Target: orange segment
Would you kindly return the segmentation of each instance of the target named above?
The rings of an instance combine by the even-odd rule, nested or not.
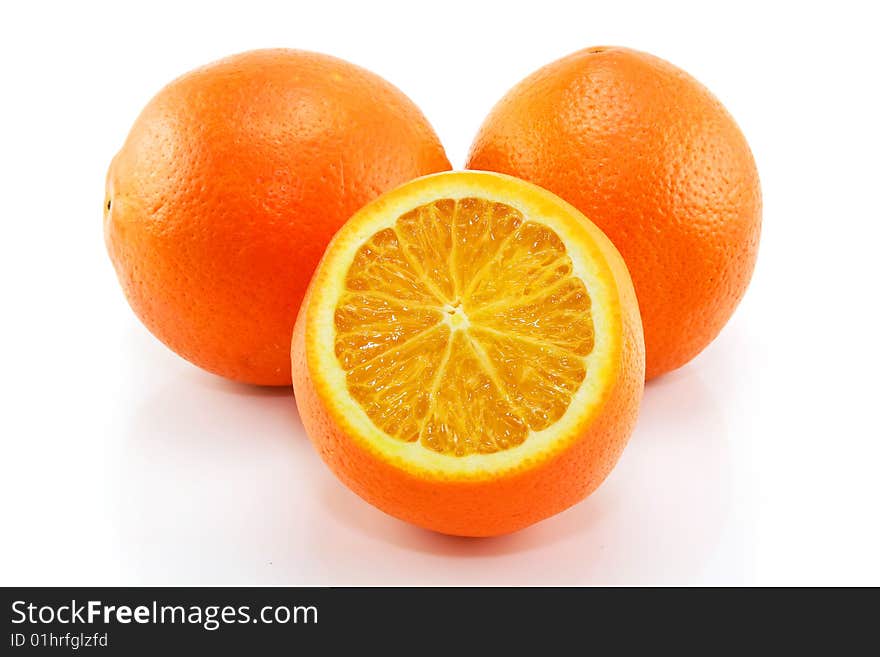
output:
[[[442,319],[442,312],[430,306],[420,306],[396,299],[392,296],[373,291],[363,293],[347,292],[341,297],[335,313],[336,336],[335,349],[343,368],[349,370],[406,341],[434,326]]]
[[[406,441],[417,440],[431,401],[432,387],[424,385],[440,367],[443,355],[448,348],[450,333],[446,326],[439,325],[433,329],[397,347],[362,363],[347,373],[348,390],[379,428],[390,436]]]
[[[426,177],[407,184],[363,208],[336,235],[319,266],[296,326],[292,348],[295,392],[303,423],[321,454],[341,479],[367,500],[394,515],[426,527],[453,534],[490,535],[513,530],[554,514],[586,496],[608,474],[633,427],[644,380],[644,352],[637,306],[629,277],[618,253],[604,235],[572,207],[542,189],[507,176],[478,172],[461,172]]]
[[[511,302],[516,298],[531,295],[562,279],[571,275],[571,262],[559,237],[549,228],[531,221],[519,226],[502,244],[496,255],[478,272],[466,290],[466,296],[475,311],[479,311],[482,305]]]
[[[473,327],[471,333],[484,352],[507,396],[516,407],[516,413],[534,430],[545,429],[562,416],[586,374],[584,359],[576,354],[559,349],[537,340],[531,340],[480,327]]]
[[[465,198],[458,201],[453,228],[455,239],[454,259],[452,268],[458,291],[470,288],[475,274],[483,269],[487,263],[493,259],[506,240],[522,223],[522,214],[505,203],[491,203],[487,200],[476,198]]]
[[[450,199],[442,199],[415,209],[400,217],[396,223],[396,232],[411,260],[420,271],[426,285],[433,289],[438,297],[446,301],[452,300],[455,295],[455,287],[448,264],[452,253],[452,227],[450,219],[455,207],[455,202]]]
[[[420,441],[425,447],[449,456],[459,457],[474,453],[488,454],[520,444],[526,439],[528,428],[500,385],[483,365],[473,343],[464,331],[456,330],[451,337],[450,354],[438,379],[429,416],[423,426]]]
[[[569,277],[541,290],[525,294],[509,303],[494,303],[474,310],[473,321],[505,333],[535,340],[561,348],[583,357],[590,353],[594,344],[594,329],[590,311],[591,301],[583,282],[575,277]]]
[[[346,284],[348,289],[354,291],[374,291],[390,295],[395,299],[401,301],[411,301],[430,304],[435,304],[442,299],[431,290],[421,271],[417,270],[407,257],[397,234],[394,230],[386,229],[375,233],[358,253],[347,277]]]

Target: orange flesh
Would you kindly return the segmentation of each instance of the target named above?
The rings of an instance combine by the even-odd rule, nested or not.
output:
[[[335,311],[335,353],[345,374],[349,392],[377,427],[390,436],[452,457],[497,452],[523,443],[532,431],[547,429],[563,415],[586,376],[585,360],[595,345],[590,299],[582,280],[575,275],[563,242],[554,231],[507,205],[476,198],[440,199],[401,215],[393,226],[376,232],[359,249],[347,273],[345,290]]]

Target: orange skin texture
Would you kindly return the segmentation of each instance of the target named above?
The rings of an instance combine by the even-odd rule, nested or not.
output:
[[[617,462],[635,426],[644,388],[645,351],[638,305],[629,277],[617,255],[609,261],[620,299],[620,331],[613,383],[605,389],[604,400],[596,414],[579,427],[579,434],[570,444],[535,465],[526,463],[513,472],[500,477],[489,475],[466,479],[419,476],[378,457],[344,432],[329,412],[314,383],[306,357],[306,312],[309,294],[304,302],[294,330],[291,350],[295,398],[304,427],[320,456],[342,482],[367,502],[397,518],[430,530],[457,536],[486,537],[514,532],[554,515],[585,499],[603,482]],[[311,286],[321,284],[317,275]]]
[[[471,148],[467,168],[507,173],[532,182],[556,193],[580,210],[609,236],[624,258],[633,279],[642,314],[646,346],[648,380],[688,363],[718,335],[744,294],[756,261],[761,223],[761,194],[757,170],[748,144],[732,117],[707,89],[680,69],[654,56],[622,47],[585,49],[547,65],[520,82],[490,111]]]
[[[291,384],[289,348],[294,321],[311,276],[331,236],[356,210],[386,190],[424,174],[451,169],[438,138],[421,112],[403,93],[375,74],[336,58],[310,52],[278,49],[247,52],[224,59],[181,76],[159,92],[138,117],[125,143],[112,162],[107,176],[104,221],[106,245],[130,306],[150,331],[175,352],[206,370],[242,382],[269,385]]]

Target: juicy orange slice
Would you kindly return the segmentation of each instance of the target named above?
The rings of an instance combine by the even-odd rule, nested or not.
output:
[[[605,236],[576,210],[545,190],[509,177],[476,171],[431,176],[409,183],[365,207],[342,228],[328,248],[300,314],[293,344],[294,386],[304,425],[325,459],[344,481],[369,501],[393,514],[439,531],[479,535],[508,531],[553,513],[584,497],[608,473],[630,433],[639,403],[644,372],[641,327],[629,277],[619,256]]]
[[[525,216],[509,204],[476,197],[438,199],[409,211],[387,228],[379,230],[355,252],[335,314],[335,353],[346,374],[348,392],[377,427],[389,436],[451,456],[492,453],[522,444],[530,433],[545,429],[561,418],[586,376],[587,359],[595,346],[590,298],[583,281],[575,273],[564,243],[552,229]]]

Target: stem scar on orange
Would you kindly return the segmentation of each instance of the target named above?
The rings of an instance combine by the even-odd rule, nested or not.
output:
[[[600,47],[582,50],[539,69],[508,92],[487,116],[473,143],[466,168],[507,173],[546,187],[580,209],[608,235],[626,261],[639,299],[645,335],[648,379],[684,365],[702,351],[720,332],[744,294],[756,261],[761,221],[761,194],[757,170],[750,148],[732,117],[707,89],[683,71],[649,54],[618,47]]]
[[[310,52],[278,49],[249,52],[229,57],[186,74],[162,89],[144,109],[108,170],[104,203],[104,226],[107,247],[128,302],[146,327],[175,352],[205,369],[228,378],[256,384],[290,385],[289,346],[293,325],[310,277],[332,235],[357,209],[381,193],[418,176],[451,168],[438,138],[421,112],[403,93],[375,74],[336,58]]]
[[[344,483],[368,502],[398,518],[445,534],[487,536],[515,531],[564,510],[589,495],[612,470],[634,426],[644,386],[644,345],[636,297],[623,260],[605,235],[572,206],[539,187],[508,176],[477,172],[455,172],[423,177],[389,192],[360,210],[333,238],[314,276],[297,320],[291,349],[295,396],[303,423],[321,457]]]

